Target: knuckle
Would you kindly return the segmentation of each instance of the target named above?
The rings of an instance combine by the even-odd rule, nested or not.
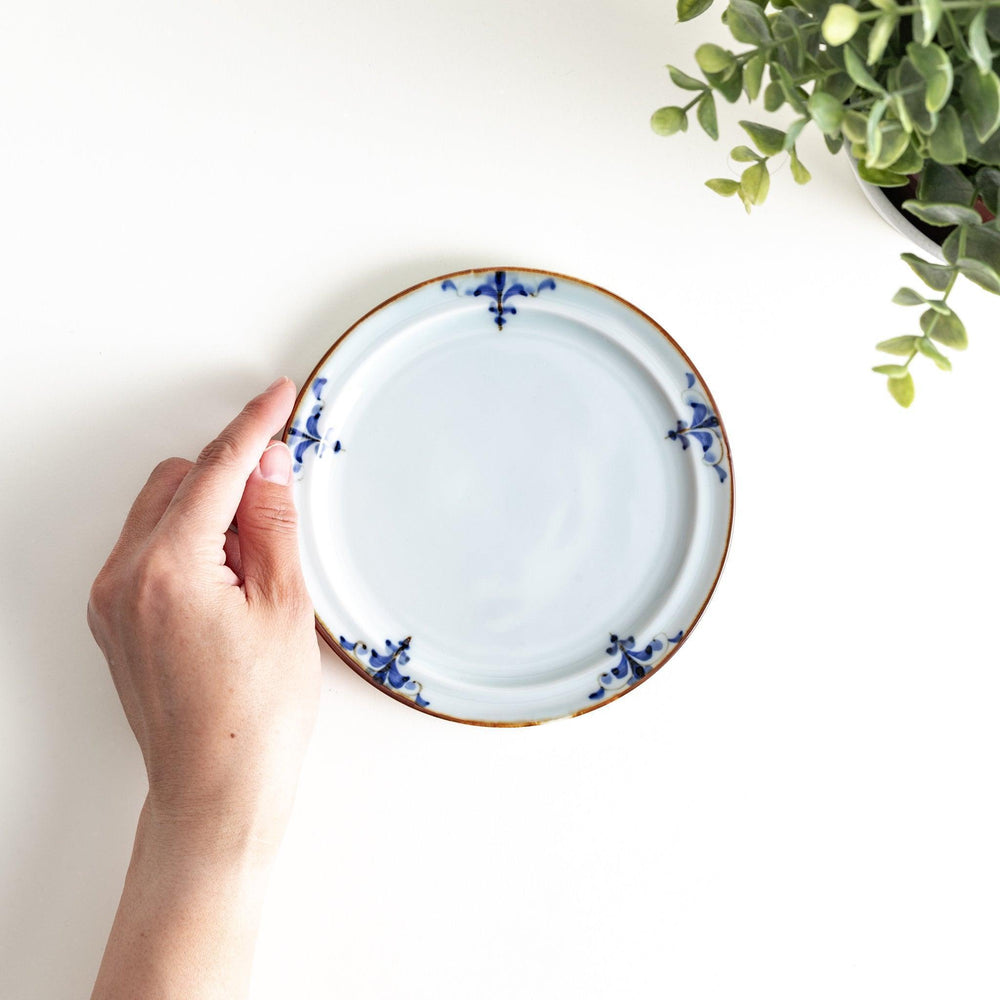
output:
[[[262,393],[250,399],[243,407],[240,415],[244,417],[254,418],[260,414],[266,407],[265,397],[267,393]]]
[[[239,465],[241,451],[239,441],[231,431],[228,429],[223,431],[220,435],[203,448],[198,458],[198,463],[225,466]]]
[[[263,528],[276,531],[294,533],[297,529],[297,514],[294,504],[278,500],[258,504],[254,508],[253,517],[257,524]]]
[[[173,558],[159,547],[153,546],[144,551],[136,561],[130,593],[136,609],[140,611],[159,608],[174,595],[179,577]]]
[[[183,563],[163,544],[151,544],[125,561],[108,562],[101,570],[91,585],[87,606],[87,620],[92,632],[99,640],[123,622],[130,621],[134,623],[151,620],[160,620],[165,612],[188,599]]]
[[[107,567],[104,567],[98,574],[91,586],[88,597],[87,614],[92,630],[97,622],[104,620],[108,617],[115,595],[115,587]]]
[[[150,477],[150,482],[161,482],[178,481],[184,478],[192,466],[191,462],[185,459],[177,457],[172,457],[160,461],[155,467]]]

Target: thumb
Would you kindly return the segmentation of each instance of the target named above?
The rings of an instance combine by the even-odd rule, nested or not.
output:
[[[304,591],[298,547],[297,516],[292,493],[292,455],[283,442],[272,442],[265,450],[247,482],[236,516],[244,583],[248,597],[262,596],[277,604],[300,596]]]

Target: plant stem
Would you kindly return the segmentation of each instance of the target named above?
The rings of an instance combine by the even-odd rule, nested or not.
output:
[[[885,91],[883,96],[874,96],[855,102],[850,100],[844,107],[853,110],[865,107],[887,97],[892,98],[920,91],[926,85],[922,83],[917,84],[912,84],[899,90],[889,91]]]
[[[963,224],[959,229],[959,244],[956,258],[956,262],[964,257],[967,235],[967,227]],[[950,277],[949,282],[940,301],[944,305],[952,291],[960,272],[956,266]],[[924,337],[930,337],[941,314],[935,311],[934,315],[928,325],[928,329],[924,333]],[[908,369],[910,363],[918,352],[915,348],[905,362],[904,367]]]
[[[953,34],[956,48],[960,49],[963,57],[966,61],[970,61],[972,57],[964,36],[955,23],[954,19],[950,11],[945,10],[944,18],[947,22]]]
[[[795,36],[786,36],[785,38],[779,39],[775,39],[771,42],[765,43],[740,53],[736,54],[736,59],[741,65],[748,61],[758,54],[783,45]],[[813,21],[799,27],[799,34],[800,36],[810,31],[821,29],[821,21]]]

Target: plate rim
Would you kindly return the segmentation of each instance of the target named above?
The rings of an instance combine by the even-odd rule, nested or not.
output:
[[[352,333],[372,316],[393,303],[423,288],[446,281],[491,272],[540,275],[574,283],[593,290],[616,301],[637,315],[662,335],[686,363],[712,406],[724,442],[728,466],[729,512],[722,554],[715,575],[702,603],[678,642],[669,644],[664,656],[653,665],[646,668],[643,676],[606,698],[576,710],[542,718],[512,721],[475,719],[449,715],[421,705],[375,680],[344,650],[314,607],[316,630],[330,649],[359,676],[381,693],[420,713],[451,722],[487,728],[523,728],[588,714],[614,702],[630,693],[656,674],[682,648],[699,622],[716,589],[728,559],[732,536],[735,504],[735,486],[732,453],[727,432],[711,390],[686,352],[662,325],[627,299],[595,283],[556,271],[530,267],[508,266],[484,266],[466,268],[419,281],[380,302],[351,324],[333,343],[314,366],[298,390],[295,402],[283,429],[281,438],[287,445],[291,427],[316,377],[337,349]]]

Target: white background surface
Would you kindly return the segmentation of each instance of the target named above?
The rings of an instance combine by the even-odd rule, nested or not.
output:
[[[686,66],[711,25],[678,26],[664,0],[485,2],[37,2],[0,8],[0,325],[4,445],[0,495],[2,696],[0,700],[0,997],[60,999],[88,994],[117,901],[145,782],[139,757],[84,619],[87,590],[150,466],[169,454],[193,456],[241,403],[280,372],[302,380],[333,339],[363,312],[410,283],[460,267],[516,263],[570,273],[612,289],[656,317],[686,349],[714,392],[733,445],[737,518],[728,567],[698,629],[667,669],[636,693],[587,717],[526,730],[492,731],[439,722],[392,702],[326,655],[322,712],[264,917],[253,997],[467,998],[996,997],[1000,882],[997,726],[995,380],[1000,364],[996,301],[972,288],[957,296],[973,342],[950,376],[921,365],[913,410],[899,411],[869,367],[875,339],[913,330],[917,318],[887,301],[910,274],[895,256],[907,246],[870,211],[843,161],[830,159],[814,136],[799,147],[815,179],[805,191],[776,175],[770,203],[750,218],[700,185],[725,173],[740,107],[722,113],[729,142],[652,136],[645,121],[656,106],[677,101],[662,64]]]

